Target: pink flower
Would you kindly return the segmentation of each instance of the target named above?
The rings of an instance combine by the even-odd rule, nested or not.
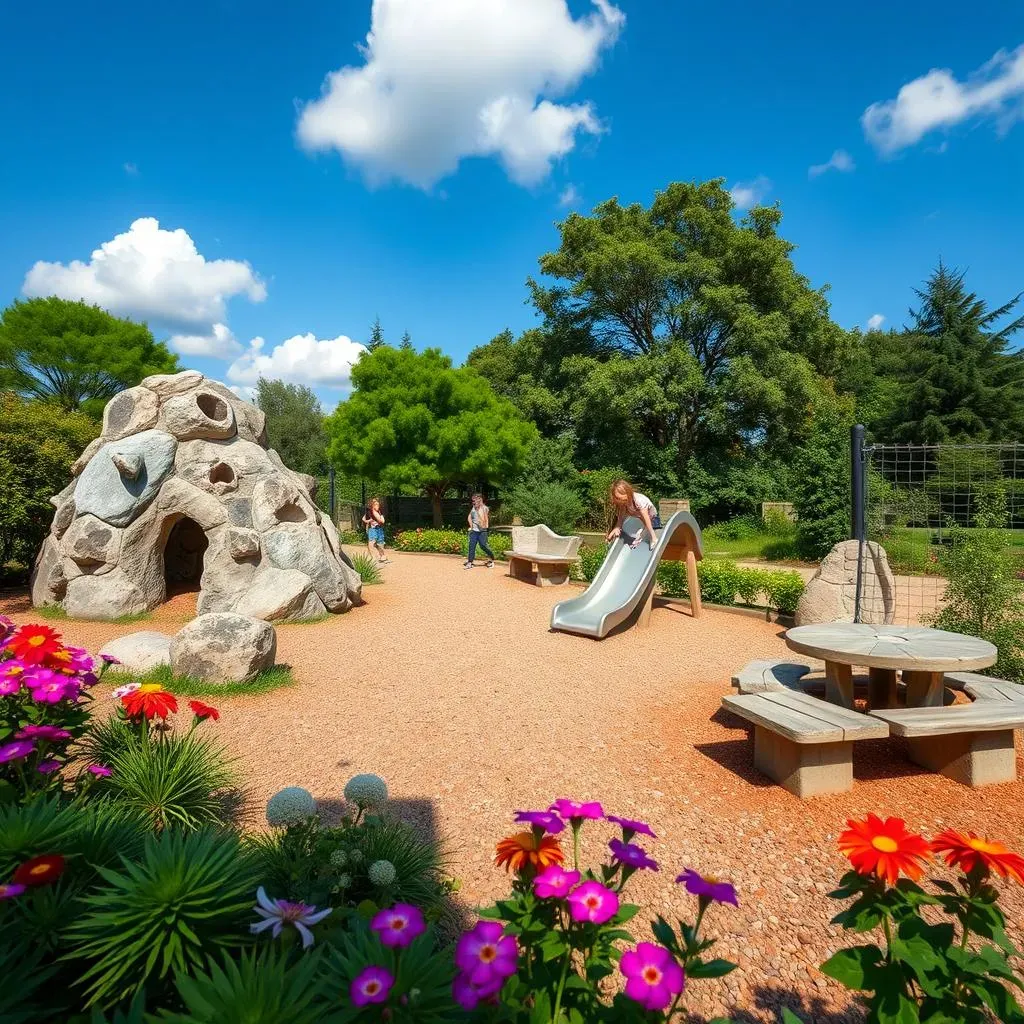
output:
[[[626,843],[618,839],[613,839],[608,844],[614,860],[633,869],[647,869],[658,871],[659,867],[656,861],[649,857],[641,846],[631,843]]]
[[[44,759],[46,760],[41,760],[37,766],[37,771],[42,774],[50,774],[60,769],[62,763],[54,759]]]
[[[455,1001],[465,1010],[474,1010],[479,1003],[489,1001],[496,1002],[496,996],[503,986],[505,979],[499,976],[485,985],[474,985],[466,974],[458,973],[453,981],[452,994]]]
[[[93,775],[99,777],[108,777],[112,775],[112,769],[104,765],[94,764],[89,766],[88,766],[86,770]]]
[[[394,907],[380,911],[372,918],[370,926],[378,935],[382,944],[388,947],[405,947],[426,930],[425,921],[419,908],[405,903],[397,903]]]
[[[26,666],[17,659],[8,659],[0,664],[0,696],[11,695],[18,692],[22,684],[26,671]]]
[[[605,816],[600,802],[577,802],[569,799],[561,798],[553,803],[550,810],[555,811],[564,819],[568,820],[571,824],[575,824],[585,819],[590,820],[600,820]]]
[[[25,892],[26,886],[22,884],[14,883],[9,883],[5,884],[0,884],[0,900],[14,898]]]
[[[284,925],[290,923],[300,934],[304,950],[314,943],[314,937],[310,928],[333,912],[331,907],[317,913],[316,907],[279,899],[270,900],[267,896],[264,889],[261,885],[257,891],[257,906],[253,908],[262,919],[250,926],[250,930],[254,935],[270,928],[274,938],[279,936]]]
[[[664,1011],[683,990],[685,982],[683,970],[666,948],[642,941],[635,949],[623,953],[620,962],[620,968],[626,980],[625,995],[650,1011]]]
[[[361,971],[352,982],[350,988],[350,995],[353,1005],[359,1007],[386,1002],[395,980],[393,975],[384,968],[379,966],[368,966]]]
[[[545,832],[552,835],[560,833],[564,828],[564,822],[555,814],[549,811],[516,811],[514,820],[541,829]]]
[[[644,822],[612,815],[606,815],[606,820],[614,824],[618,824],[622,828],[624,835],[624,841],[629,842],[633,835],[638,834],[643,834],[653,838],[657,838],[650,826]]]
[[[579,871],[563,869],[560,865],[552,864],[547,867],[534,878],[533,883],[535,894],[542,898],[564,898],[575,884],[579,881],[581,876]]]
[[[603,924],[615,916],[619,909],[619,899],[616,893],[596,881],[588,881],[581,884],[568,895],[571,917],[578,922],[588,922],[596,924]]]
[[[0,648],[2,648],[13,634],[17,627],[13,621],[8,616],[0,615]]]
[[[712,876],[704,876],[692,869],[688,869],[676,878],[676,883],[683,883],[687,891],[705,902],[728,903],[738,907],[738,902],[735,888],[731,883],[720,880]]]
[[[33,742],[26,740],[16,740],[16,741],[0,746],[0,763],[4,763],[23,760],[35,751],[35,746]]]
[[[63,675],[50,669],[43,668],[35,670],[25,675],[25,684],[30,690],[33,701],[40,703],[56,704],[65,699],[77,700],[79,690],[77,685],[74,681]]]
[[[458,941],[454,957],[455,964],[471,983],[479,989],[485,989],[496,981],[500,984],[508,977],[515,973],[518,965],[518,947],[514,937],[504,934],[502,924],[494,921],[481,920],[471,930],[463,934]]]
[[[107,665],[118,665],[122,663],[117,657],[107,653],[101,652],[99,656],[102,661]]]
[[[35,739],[53,742],[70,739],[72,735],[70,731],[48,724],[35,725],[31,724],[25,726],[15,734],[15,739]]]

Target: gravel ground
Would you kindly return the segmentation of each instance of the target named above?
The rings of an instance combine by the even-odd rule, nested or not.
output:
[[[782,1003],[816,1023],[863,1019],[840,986],[819,974],[817,965],[843,943],[828,922],[839,906],[827,897],[847,865],[833,844],[847,817],[871,812],[904,816],[911,827],[931,833],[945,826],[969,828],[1019,847],[1024,837],[1024,782],[974,791],[918,769],[901,757],[896,741],[867,741],[855,745],[855,788],[850,794],[801,802],[753,771],[751,741],[744,723],[719,709],[732,671],[750,659],[785,654],[780,628],[751,617],[710,610],[694,621],[683,606],[656,606],[649,631],[630,630],[600,642],[547,631],[551,605],[578,592],[567,588],[535,588],[507,577],[502,566],[464,571],[456,558],[398,553],[384,571],[385,585],[365,588],[365,606],[321,623],[278,627],[278,660],[292,667],[299,685],[260,696],[217,700],[224,717],[214,728],[241,762],[246,790],[242,822],[259,828],[266,799],[284,785],[308,787],[329,815],[340,808],[343,783],[357,771],[384,775],[400,814],[444,841],[467,908],[505,892],[507,879],[491,863],[495,841],[508,833],[513,809],[545,807],[556,796],[601,800],[607,812],[648,820],[661,838],[647,846],[663,865],[661,873],[641,872],[629,885],[633,900],[657,913],[692,916],[694,902],[672,880],[686,866],[734,880],[740,893],[740,909],[718,908],[708,913],[709,933],[723,936],[715,952],[738,962],[741,968],[723,981],[694,983],[688,999],[694,1022],[726,1013],[738,1021],[774,1021]],[[95,650],[108,638],[141,629],[173,629],[194,614],[194,595],[180,595],[139,625],[55,622],[70,641]],[[23,595],[0,598],[0,610],[22,622],[33,618]],[[598,826],[584,843],[584,853],[598,859],[612,830]],[[1024,899],[1011,889],[1004,904],[1010,921],[1024,920]]]

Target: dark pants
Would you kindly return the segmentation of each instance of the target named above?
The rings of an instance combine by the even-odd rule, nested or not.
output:
[[[488,530],[480,530],[469,532],[469,541],[468,562],[474,562],[476,551],[478,545],[490,560],[494,561],[494,554],[487,544]]]

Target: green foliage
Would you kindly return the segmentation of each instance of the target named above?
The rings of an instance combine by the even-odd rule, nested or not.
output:
[[[40,1019],[40,1005],[44,1003],[48,984],[56,971],[55,966],[43,964],[43,951],[38,947],[28,947],[20,943],[7,941],[0,946],[0,976],[8,981],[0,987],[0,1021],[4,1024],[36,1024]]]
[[[588,545],[582,545],[579,550],[578,562],[570,565],[570,575],[572,579],[581,580],[589,584],[596,576],[606,556],[609,546],[605,544],[598,548],[593,548]]]
[[[70,931],[77,944],[73,955],[89,963],[79,982],[87,988],[87,1005],[108,1006],[131,997],[144,988],[161,988],[176,974],[203,968],[208,955],[224,943],[240,944],[251,913],[258,880],[255,862],[234,833],[206,830],[185,834],[173,830],[148,838],[138,861],[123,858],[119,870],[99,869],[104,884],[84,897],[84,912]]]
[[[14,560],[26,567],[31,565],[53,519],[54,508],[49,499],[65,488],[71,479],[71,466],[86,446],[100,432],[97,423],[81,412],[68,412],[55,402],[27,401],[10,392],[0,392],[0,495],[0,565]]]
[[[357,554],[352,557],[352,564],[358,573],[363,584],[368,585],[379,584],[383,582],[382,574],[377,560],[365,554]]]
[[[626,477],[626,473],[617,466],[580,471],[580,483],[586,503],[586,522],[597,529],[607,531],[615,521],[615,514],[610,497],[611,487],[615,480]]]
[[[468,555],[468,535],[466,531],[419,529],[404,531],[395,535],[393,545],[398,551],[425,552]],[[512,546],[511,538],[506,533],[490,532],[487,542],[500,560]]]
[[[376,317],[371,329],[371,334],[366,346],[369,352],[373,352],[387,344],[384,337],[379,317]]]
[[[143,674],[132,674],[131,679],[141,683],[158,683],[179,697],[212,697],[256,695],[295,685],[295,678],[290,668],[284,665],[276,665],[259,673],[247,682],[229,682],[225,683],[211,682],[202,678],[174,673],[169,665],[159,665]],[[280,624],[289,625],[297,623]]]
[[[506,507],[512,514],[520,517],[524,525],[529,526],[544,523],[557,534],[571,534],[584,513],[584,505],[576,491],[564,483],[554,482],[544,482],[534,485],[520,484],[513,489],[506,499]]]
[[[121,390],[138,384],[146,375],[177,372],[178,360],[162,342],[156,342],[146,325],[118,318],[95,306],[54,297],[15,301],[0,314],[0,382],[27,397],[51,399],[67,411],[83,408],[97,416],[103,404]]]
[[[450,360],[434,348],[421,353],[385,345],[361,357],[352,371],[353,393],[328,420],[331,460],[344,471],[372,479],[393,494],[409,487],[422,489],[434,500],[434,526],[441,526],[441,498],[454,483],[498,483],[517,474],[537,430],[519,415],[511,402],[498,398],[485,380],[469,368],[453,368]]]
[[[302,385],[261,378],[257,382],[255,402],[266,415],[266,432],[269,446],[277,451],[285,465],[294,471],[316,476],[323,472],[327,462],[327,447],[328,439],[319,399],[311,388]]]

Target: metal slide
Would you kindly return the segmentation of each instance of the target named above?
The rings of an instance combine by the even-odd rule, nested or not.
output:
[[[559,603],[552,610],[551,629],[602,639],[640,607],[654,586],[657,567],[675,532],[681,528],[689,528],[695,540],[697,558],[701,558],[701,534],[699,526],[689,512],[679,510],[657,534],[657,543],[652,551],[645,533],[636,549],[629,545],[643,528],[642,521],[635,517],[626,517],[621,535],[613,543],[595,579],[582,595]]]

